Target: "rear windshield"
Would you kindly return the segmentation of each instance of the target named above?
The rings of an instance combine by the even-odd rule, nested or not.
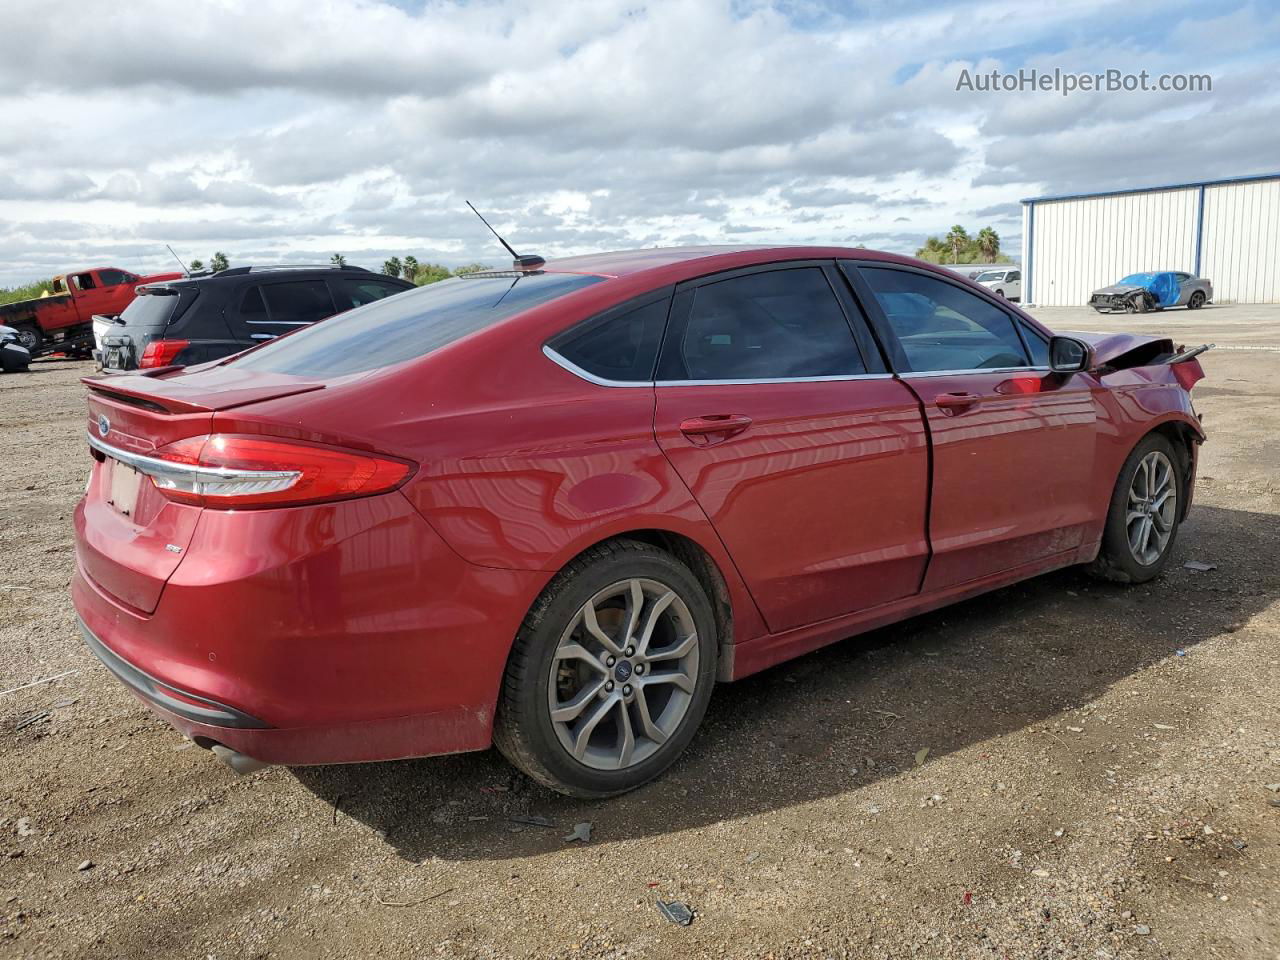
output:
[[[164,293],[141,292],[126,308],[121,315],[121,321],[127,326],[153,328],[166,326],[172,318],[181,298],[175,290]],[[191,291],[191,298],[194,298],[195,291]]]
[[[490,276],[449,279],[355,308],[243,355],[233,361],[240,368],[305,377],[335,377],[389,366],[430,352],[523,311],[602,281],[602,277],[564,274],[527,274],[515,276]]]

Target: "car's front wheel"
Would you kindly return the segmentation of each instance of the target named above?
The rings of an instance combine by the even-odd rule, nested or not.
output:
[[[1099,556],[1090,566],[1091,573],[1117,582],[1142,583],[1157,577],[1168,563],[1181,519],[1183,480],[1179,457],[1168,439],[1160,434],[1149,434],[1130,454],[1120,472],[1111,500]]]
[[[715,618],[705,590],[687,566],[665,551],[635,540],[619,539],[595,546],[578,557],[556,576],[525,618],[509,658],[495,720],[494,743],[511,762],[540,783],[565,794],[589,798],[609,796],[635,788],[665,771],[688,745],[705,713],[716,674],[717,644]]]

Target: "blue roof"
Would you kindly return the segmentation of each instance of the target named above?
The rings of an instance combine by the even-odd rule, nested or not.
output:
[[[1276,173],[1261,174],[1201,181],[1187,182],[1155,186],[1122,189],[1097,192],[1040,196],[1023,199],[1019,202],[1026,204],[1042,202],[1105,197],[1180,189],[1194,188],[1280,179],[1280,172]]]

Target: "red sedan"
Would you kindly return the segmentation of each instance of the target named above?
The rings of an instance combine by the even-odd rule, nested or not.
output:
[[[987,289],[913,259],[861,250],[820,248],[666,249],[588,256],[454,279],[382,300],[221,362],[87,381],[92,477],[76,512],[77,569],[71,589],[87,645],[157,714],[243,771],[263,763],[316,764],[412,757],[497,747],[540,783],[577,796],[605,796],[635,787],[669,767],[695,734],[716,681],[731,681],[842,638],[1054,569],[1081,563],[1116,581],[1144,582],[1163,570],[1191,499],[1201,427],[1189,395],[1201,365],[1167,340],[1129,336],[1059,336]]]

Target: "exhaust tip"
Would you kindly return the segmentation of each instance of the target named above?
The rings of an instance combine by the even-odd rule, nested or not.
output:
[[[236,773],[242,775],[247,775],[273,765],[269,763],[253,758],[220,744],[214,744],[210,748],[215,755]]]

